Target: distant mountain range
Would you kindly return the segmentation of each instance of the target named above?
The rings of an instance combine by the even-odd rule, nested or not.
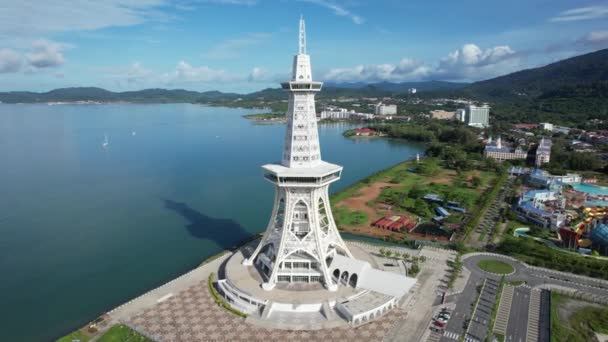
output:
[[[246,100],[263,99],[267,101],[286,100],[286,93],[280,88],[269,88],[247,94],[226,93],[215,91],[198,92],[180,89],[173,90],[163,89],[147,89],[136,91],[114,92],[94,87],[75,87],[73,88],[61,88],[46,92],[0,92],[0,101],[7,103],[35,103],[89,101],[108,102],[164,103],[176,103],[186,102],[190,103],[203,102],[229,101],[239,98]],[[415,84],[420,86],[419,91],[432,90],[457,89],[457,85],[447,82],[431,81],[429,82],[398,83],[358,84],[349,84],[349,86],[334,86],[330,85],[324,86],[323,91],[319,94],[319,98],[332,98],[341,96],[350,97],[382,97],[404,92]]]
[[[441,81],[434,81],[412,82],[407,82],[395,83],[389,82],[367,83],[360,82],[352,83],[340,83],[326,82],[324,85],[337,88],[344,88],[359,89],[371,86],[386,91],[400,93],[407,92],[410,88],[415,88],[417,92],[424,91],[431,91],[450,90],[461,89],[471,84],[469,83],[464,83]]]
[[[74,87],[57,89],[47,92],[6,92],[0,93],[0,101],[7,103],[35,103],[58,102],[92,101],[103,102],[124,102],[161,103],[196,102],[209,100],[210,101],[220,98],[240,96],[238,94],[224,93],[217,91],[198,92],[179,89],[175,90],[159,89],[147,89],[136,91],[114,92],[99,88],[93,87]]]
[[[470,84],[438,81],[393,83],[387,82],[369,84],[361,83],[328,83],[319,94],[318,98],[355,97],[380,97],[403,94],[410,88],[416,88],[420,97],[465,97],[481,101],[489,101],[493,103],[495,117],[509,121],[529,121],[552,120],[564,123],[575,123],[593,118],[608,119],[608,48],[553,63],[542,67],[524,70],[503,76]],[[198,92],[185,90],[147,89],[138,91],[114,92],[92,87],[80,87],[76,88],[64,88],[41,93],[31,92],[8,92],[0,93],[0,101],[7,103],[66,102],[83,101],[157,103],[173,103],[177,102],[204,103],[219,105],[235,105],[234,99],[240,98],[238,106],[256,107],[264,100],[264,107],[268,102],[286,100],[285,92],[279,88],[270,88],[248,94],[225,93],[217,91]]]
[[[487,80],[474,83],[463,89],[468,93],[476,97],[501,98],[511,98],[516,97],[533,98],[557,96],[580,96],[585,94],[593,96],[600,95],[601,89],[605,89],[605,84],[608,80],[608,48],[598,51],[562,60],[542,67],[524,70]]]

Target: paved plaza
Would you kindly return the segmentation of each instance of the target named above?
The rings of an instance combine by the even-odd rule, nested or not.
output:
[[[384,339],[398,320],[403,319],[404,315],[401,310],[395,310],[370,323],[357,328],[345,327],[312,331],[301,331],[270,329],[263,328],[246,323],[244,319],[230,313],[216,305],[212,296],[209,292],[206,281],[202,281],[187,289],[127,319],[125,323],[139,332],[158,342],[221,341],[311,341],[323,340],[330,341],[380,341]]]

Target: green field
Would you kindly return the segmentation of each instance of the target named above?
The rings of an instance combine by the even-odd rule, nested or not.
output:
[[[596,340],[594,333],[608,334],[608,307],[579,301],[556,293],[551,293],[551,342],[583,342]]]
[[[119,324],[114,326],[103,335],[98,341],[101,342],[153,342],[153,341],[139,334],[123,324]]]
[[[92,337],[84,333],[79,330],[76,331],[71,333],[55,341],[58,342],[71,342],[75,340],[79,340],[82,342],[88,342],[91,338]]]
[[[360,211],[352,211],[345,207],[341,206],[333,209],[333,213],[335,221],[338,226],[357,226],[365,223],[370,219],[367,213]]]
[[[492,259],[483,259],[478,262],[477,266],[484,271],[499,274],[509,274],[514,272],[514,268],[510,264],[500,261]]]
[[[101,342],[155,342],[139,334],[128,327],[119,323],[118,325],[113,326],[96,341]],[[57,340],[56,342],[71,342],[75,340],[79,340],[81,342],[86,342],[90,341],[92,337],[78,330]]]

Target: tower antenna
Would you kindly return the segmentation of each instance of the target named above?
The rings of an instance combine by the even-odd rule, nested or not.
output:
[[[306,54],[306,37],[305,26],[305,22],[302,15],[301,15],[299,23],[299,47],[298,54]]]

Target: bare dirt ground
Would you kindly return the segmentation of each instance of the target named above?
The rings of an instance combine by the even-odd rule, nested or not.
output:
[[[351,227],[342,227],[345,231],[357,234],[376,237],[393,236],[398,237],[403,235],[386,230],[370,227],[371,223],[375,221],[381,217],[375,208],[370,207],[367,203],[376,200],[379,196],[383,188],[390,187],[395,187],[399,185],[386,182],[377,182],[363,187],[357,191],[356,195],[343,200],[335,204],[337,207],[344,206],[350,209],[365,212],[370,219],[362,225]]]
[[[376,200],[379,196],[383,188],[390,187],[394,187],[397,185],[392,183],[382,182],[377,182],[370,185],[364,187],[357,191],[356,196],[351,197],[341,201],[336,204],[336,206],[345,206],[352,210],[357,210],[362,211],[368,214],[372,222],[379,218],[377,214],[375,209],[367,205],[368,202]]]
[[[451,170],[446,170],[442,172],[441,171],[438,175],[431,177],[429,177],[425,180],[424,180],[423,184],[428,184],[432,183],[439,184],[451,184],[453,181],[453,179],[456,174],[456,172]]]

